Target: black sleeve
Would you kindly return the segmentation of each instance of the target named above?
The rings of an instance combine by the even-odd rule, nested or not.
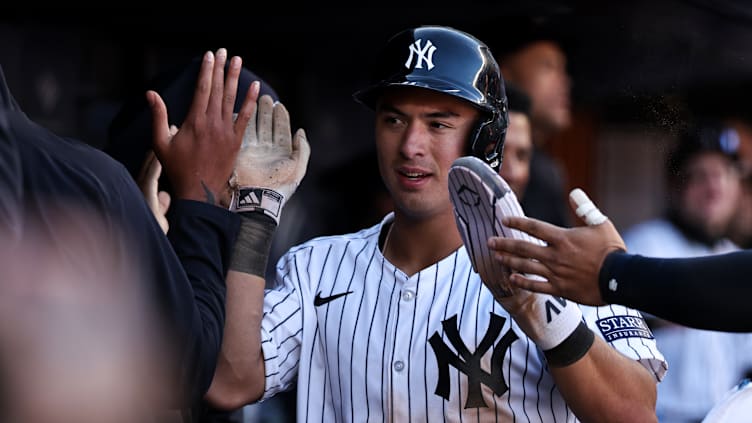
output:
[[[171,359],[165,366],[166,382],[170,391],[170,408],[189,409],[200,403],[211,383],[220,350],[225,319],[226,274],[232,250],[240,225],[240,217],[225,209],[202,202],[174,199],[170,205],[167,217],[170,225],[167,237],[149,209],[139,188],[123,166],[113,163],[108,166],[98,152],[92,152],[86,166],[87,171],[96,171],[99,176],[98,183],[108,188],[95,196],[94,201],[104,194],[107,211],[103,212],[123,224],[126,232],[136,243],[130,249],[144,265],[144,271],[165,331]]]
[[[0,166],[0,227],[0,231],[21,227],[26,235],[28,226],[55,239],[58,233],[66,234],[76,227],[62,231],[56,222],[65,221],[65,215],[86,216],[88,212],[102,219],[103,237],[110,240],[116,256],[122,256],[117,265],[132,266],[137,274],[134,284],[144,283],[149,309],[135,308],[132,313],[145,313],[155,309],[159,316],[152,320],[160,348],[162,340],[173,349],[166,351],[168,362],[162,357],[155,358],[155,364],[165,367],[149,383],[161,384],[168,378],[164,391],[169,397],[169,408],[189,409],[200,403],[211,382],[220,350],[225,316],[225,279],[231,253],[240,224],[240,217],[224,209],[204,203],[173,199],[168,217],[170,224],[169,239],[163,232],[134,180],[122,165],[104,153],[80,141],[59,136],[28,119],[26,115],[9,107],[13,101],[3,101],[4,85],[0,74]],[[154,399],[161,406],[163,399]]]
[[[131,189],[122,189],[118,196],[123,208],[128,210],[125,217],[127,227],[134,235],[138,258],[143,261],[148,283],[164,327],[160,332],[165,334],[171,359],[166,365],[165,373],[170,391],[170,408],[187,410],[200,404],[211,382],[220,350],[225,319],[226,273],[240,223],[239,216],[224,209],[202,202],[176,199],[172,201],[167,216],[169,223],[168,237],[164,234],[129,176],[123,171],[124,184]]]
[[[612,253],[607,256],[599,275],[599,284],[602,297],[606,302],[625,305],[683,325],[701,329],[735,332],[752,332],[752,307],[748,304],[752,294],[752,282],[749,278],[752,273],[752,249],[719,255],[688,258],[653,258],[619,252]]]
[[[189,409],[200,403],[211,383],[220,351],[225,318],[226,275],[234,243],[240,227],[240,216],[225,209],[207,203],[189,200],[173,199],[167,214],[169,229],[166,237],[148,207],[138,186],[122,165],[113,162],[108,169],[99,171],[100,177],[114,191],[106,193],[109,214],[120,215],[128,234],[135,235],[135,252],[144,263],[148,282],[152,287],[156,305],[166,327],[168,341],[173,349],[173,361],[167,364],[166,373],[170,387],[174,387],[170,399],[174,408]],[[91,170],[106,165],[104,157],[97,161],[95,155],[85,168]]]
[[[187,200],[174,200],[168,211],[169,228],[168,237],[175,255],[169,254],[169,246],[165,247],[167,252],[161,259],[166,261],[156,267],[168,273],[159,288],[163,305],[162,310],[172,314],[169,319],[171,326],[176,332],[178,363],[178,386],[186,389],[185,397],[192,405],[200,401],[211,383],[221,345],[225,314],[225,298],[226,292],[225,279],[233,244],[239,228],[239,218],[235,214],[209,204]]]

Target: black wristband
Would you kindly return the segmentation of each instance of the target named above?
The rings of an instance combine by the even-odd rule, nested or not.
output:
[[[230,263],[230,270],[251,274],[262,277],[265,277],[267,263],[272,242],[273,235],[277,225],[274,219],[260,212],[245,212],[239,214],[241,217],[241,223],[240,228],[234,248],[232,259]]]
[[[594,341],[594,334],[584,322],[580,322],[576,329],[562,342],[554,348],[544,351],[549,366],[554,367],[564,367],[574,363],[584,356],[591,347]]]

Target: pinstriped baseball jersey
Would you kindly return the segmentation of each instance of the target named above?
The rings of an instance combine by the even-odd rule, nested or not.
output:
[[[578,421],[565,403],[546,366],[543,354],[525,335],[479,280],[463,247],[428,268],[408,277],[383,257],[378,246],[379,235],[394,217],[390,213],[379,225],[352,234],[314,239],[291,249],[277,264],[277,287],[265,292],[262,343],[266,369],[265,399],[297,384],[297,416],[301,422],[342,422],[389,421],[394,422],[461,421],[572,422]],[[615,305],[597,308],[581,306],[585,320],[594,332],[623,354],[642,363],[660,381],[667,366],[639,312]]]

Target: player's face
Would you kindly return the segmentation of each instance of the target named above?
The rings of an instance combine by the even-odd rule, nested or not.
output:
[[[466,151],[469,135],[481,113],[469,103],[453,96],[413,87],[401,87],[385,91],[377,106],[376,117],[376,142],[380,172],[399,212],[417,218],[427,218],[440,213],[452,213],[448,189],[448,172],[452,162]]]
[[[557,131],[568,127],[571,121],[570,100],[570,79],[566,69],[566,55],[555,43],[547,41],[540,41],[532,44],[513,57],[505,66],[512,80],[524,89],[531,96],[531,112],[534,125],[538,125],[548,131]]]
[[[698,227],[704,229],[709,236],[719,236],[726,230],[738,204],[741,187],[738,172],[724,156],[716,153],[707,153],[699,155],[688,163],[686,170],[686,182],[683,190],[681,211],[687,219]]]
[[[500,168],[500,174],[510,186],[518,199],[522,200],[522,195],[529,180],[530,164],[532,153],[532,144],[530,123],[528,117],[523,113],[509,111],[509,125],[507,129],[504,146],[504,152],[502,164]]]

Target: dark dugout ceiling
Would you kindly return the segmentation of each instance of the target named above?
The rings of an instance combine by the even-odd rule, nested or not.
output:
[[[632,97],[678,93],[709,93],[738,94],[752,84],[752,0],[635,0],[630,2],[588,1],[538,2],[505,16],[505,2],[486,2],[495,9],[498,33],[503,33],[504,20],[515,20],[515,14],[522,14],[550,27],[553,32],[562,38],[567,48],[574,85],[573,94],[582,102],[599,102],[612,97]],[[490,41],[504,43],[498,37],[489,36]],[[515,22],[508,25],[515,32]]]
[[[315,51],[324,56],[347,55],[355,63],[365,63],[372,47],[382,45],[388,36],[411,24],[446,24],[458,27],[488,40],[489,44],[503,43],[503,36],[521,22],[531,20],[551,26],[565,39],[573,78],[575,101],[582,103],[598,103],[617,98],[680,94],[699,99],[697,103],[708,106],[746,98],[752,83],[752,0],[635,0],[627,2],[543,0],[509,1],[474,0],[454,1],[437,0],[429,2],[404,1],[362,2],[362,7],[334,6],[327,2],[306,2],[304,6],[254,6],[254,2],[222,4],[213,14],[204,10],[194,13],[186,9],[168,12],[130,8],[100,10],[89,8],[86,14],[76,13],[73,8],[30,13],[18,10],[4,13],[3,21],[22,24],[40,22],[62,26],[71,25],[122,34],[121,42],[140,42],[213,45],[216,40],[236,39],[262,58],[279,60],[281,66],[313,66]],[[314,65],[324,68],[328,65],[322,60]],[[332,63],[339,68],[331,72],[341,71],[341,63]],[[359,75],[364,69],[350,69]]]
[[[673,102],[678,101],[699,114],[722,114],[750,109],[748,105],[752,92],[752,0],[635,0],[630,2],[584,1],[537,2],[506,15],[504,2],[487,2],[495,8],[497,28],[502,28],[506,19],[514,21],[517,14],[545,24],[562,39],[568,52],[570,71],[573,78],[573,93],[576,103],[596,105],[615,115],[649,109],[658,114],[670,113]],[[487,37],[493,42],[504,42],[495,37],[493,33]],[[512,32],[516,30],[513,21],[509,26]],[[645,107],[634,107],[636,102]],[[641,116],[622,117],[629,119]]]
[[[571,28],[579,41],[575,43],[571,54],[572,70],[577,76],[576,92],[581,96],[603,97],[607,96],[654,95],[669,91],[686,92],[703,91],[709,88],[732,92],[752,82],[752,3],[745,0],[675,0],[665,1],[611,2],[607,6],[610,10],[600,16],[596,7],[591,8],[592,13],[583,13],[577,18],[578,26]]]

